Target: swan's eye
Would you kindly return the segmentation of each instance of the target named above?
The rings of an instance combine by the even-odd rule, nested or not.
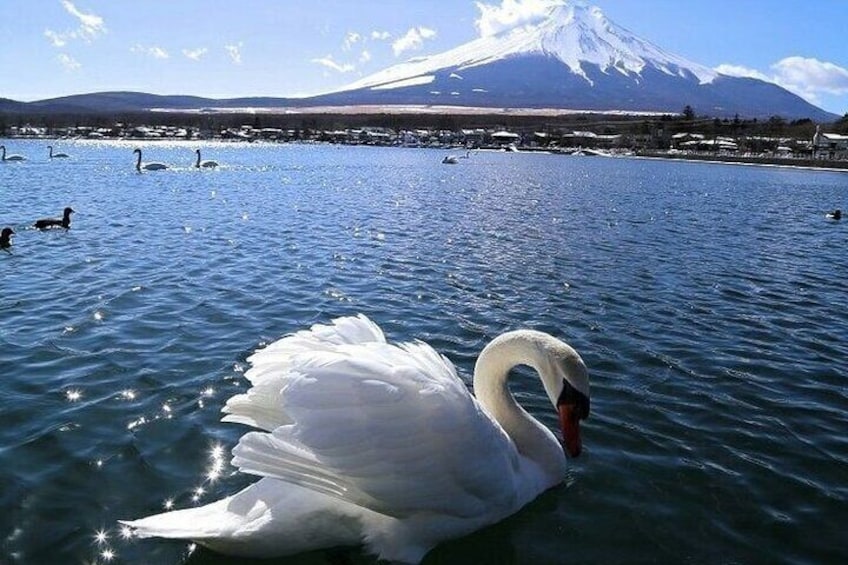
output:
[[[582,420],[588,418],[590,410],[590,399],[571,385],[567,380],[563,379],[563,389],[557,401],[557,406],[565,404],[575,406],[574,413]]]

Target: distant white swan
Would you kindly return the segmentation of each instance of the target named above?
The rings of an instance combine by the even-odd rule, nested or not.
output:
[[[193,540],[216,551],[240,556],[269,557],[343,545],[360,545],[386,562],[418,563],[433,546],[504,519],[565,478],[567,463],[564,448],[574,457],[581,452],[580,421],[589,414],[589,384],[586,367],[575,349],[547,334],[528,330],[511,331],[493,340],[480,354],[474,372],[474,399],[450,362],[424,343],[388,344],[380,328],[363,315],[341,318],[285,337],[252,354],[246,377],[253,387],[227,400],[224,420],[262,429],[244,434],[235,448],[232,463],[243,472],[264,477],[239,493],[208,505],[174,511],[125,522],[137,536]],[[557,409],[564,439],[564,447],[550,430],[519,406],[506,383],[511,367],[525,364],[537,370],[550,401]]]
[[[219,166],[219,163],[213,160],[205,160],[201,161],[201,156],[200,149],[196,149],[196,153],[197,157],[195,165],[196,168],[214,168]]]
[[[21,155],[15,154],[11,154],[7,156],[6,149],[5,145],[0,145],[0,150],[2,150],[2,157],[0,157],[0,161],[23,161],[27,159]]]
[[[49,157],[50,159],[57,158],[68,158],[69,156],[68,154],[64,153],[53,153],[53,147],[49,145],[48,147],[49,151]]]
[[[142,164],[142,153],[141,149],[136,148],[133,152],[138,154],[136,166],[137,171],[141,172],[143,170],[155,171],[156,170],[163,170],[169,168],[166,164],[158,162],[151,162]]]
[[[454,155],[448,155],[443,158],[442,163],[445,164],[457,164],[458,162],[458,158]]]

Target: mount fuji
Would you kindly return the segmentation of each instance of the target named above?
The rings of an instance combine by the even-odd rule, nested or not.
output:
[[[777,115],[786,118],[808,118],[818,121],[832,121],[838,117],[815,106],[775,84],[757,79],[727,76],[668,52],[611,21],[598,8],[564,1],[550,8],[545,16],[497,34],[480,38],[440,54],[407,61],[362,79],[340,90],[302,100],[310,104],[331,105],[440,105],[465,107],[566,109],[592,111],[679,113],[689,104],[700,116],[766,118]]]

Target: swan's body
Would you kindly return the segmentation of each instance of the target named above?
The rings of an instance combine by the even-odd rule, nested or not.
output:
[[[38,220],[34,223],[34,227],[38,229],[47,229],[57,227],[68,229],[70,228],[70,215],[75,212],[70,206],[63,209],[63,216],[61,219],[57,218],[43,218]]]
[[[49,152],[49,157],[50,159],[57,158],[68,158],[69,156],[68,154],[64,153],[55,153],[53,152],[53,148],[52,146],[48,146]]]
[[[585,366],[574,349],[544,333],[525,330],[504,334],[488,345],[477,360],[474,377],[475,401],[449,361],[422,342],[388,345],[380,329],[363,315],[335,320],[332,325],[317,325],[273,343],[249,357],[253,367],[245,373],[253,388],[227,401],[224,420],[262,429],[244,435],[233,451],[235,467],[263,478],[235,495],[201,507],[174,511],[126,522],[138,536],[190,539],[223,553],[256,557],[269,557],[343,545],[361,545],[384,560],[417,564],[440,541],[459,537],[507,517],[565,478],[566,456],[554,434],[522,409],[511,395],[506,382],[510,367],[525,363],[538,370],[551,401],[558,408],[568,450],[573,456],[580,452],[579,420],[588,416],[588,379]]]
[[[140,172],[143,170],[153,171],[158,170],[163,170],[169,168],[165,163],[156,162],[142,163],[142,150],[137,148],[133,151],[138,155],[137,158],[136,169]]]
[[[5,145],[0,145],[0,149],[2,152],[2,156],[0,156],[0,161],[22,161],[27,159],[21,155],[15,154],[11,154],[7,156],[6,149]]]
[[[448,155],[443,158],[442,163],[445,164],[457,164],[458,162],[458,158],[454,155]]]
[[[15,234],[14,230],[9,227],[5,227],[0,234],[0,249],[9,249],[11,246],[11,236]]]
[[[205,160],[201,161],[201,154],[199,149],[196,149],[196,159],[195,168],[214,168],[219,166],[218,162],[211,160]]]

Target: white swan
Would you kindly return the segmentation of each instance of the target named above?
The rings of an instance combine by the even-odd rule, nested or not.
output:
[[[27,159],[21,155],[15,154],[11,154],[7,156],[6,149],[5,145],[0,145],[0,150],[2,150],[2,157],[0,157],[0,161],[23,161]]]
[[[136,148],[133,152],[138,154],[136,166],[137,171],[148,170],[150,171],[167,169],[168,167],[166,164],[158,162],[151,162],[142,164],[142,153],[141,149]]]
[[[196,149],[196,153],[197,157],[195,165],[196,168],[214,168],[219,166],[219,163],[213,160],[205,160],[201,161],[201,154],[199,149]]]
[[[458,160],[456,156],[454,155],[448,155],[443,158],[442,163],[443,164],[458,164]]]
[[[53,148],[50,144],[48,147],[49,151],[49,157],[50,159],[57,158],[68,158],[69,156],[68,154],[64,153],[53,153]]]
[[[249,358],[252,367],[244,374],[253,387],[226,402],[224,421],[242,423],[264,430],[245,433],[234,450],[233,464],[243,472],[264,477],[237,494],[204,506],[164,513],[124,523],[138,536],[189,539],[223,553],[255,557],[270,557],[341,545],[363,545],[367,551],[392,562],[418,563],[434,545],[504,519],[565,478],[566,456],[554,434],[520,407],[507,387],[508,371],[518,363],[537,369],[547,394],[558,410],[568,452],[575,457],[581,450],[579,423],[589,413],[589,385],[586,367],[575,350],[547,334],[524,329],[496,337],[479,355],[474,374],[475,401],[449,361],[423,342],[388,345],[380,328],[363,315],[336,319],[331,325],[317,325],[272,343]]]

